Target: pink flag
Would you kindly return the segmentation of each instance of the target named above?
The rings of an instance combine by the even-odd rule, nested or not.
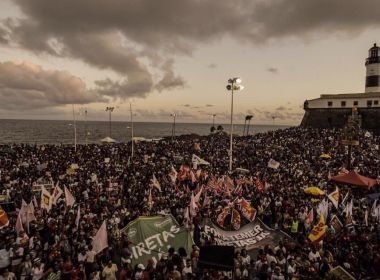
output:
[[[192,192],[191,199],[189,208],[190,212],[190,215],[193,217],[195,217],[197,214],[198,207],[195,201],[195,198],[193,193]]]
[[[106,223],[104,220],[101,226],[96,234],[93,238],[92,243],[93,249],[97,254],[101,252],[103,250],[108,247],[108,237],[107,232]]]
[[[155,175],[153,173],[153,178],[151,179],[152,185],[156,188],[161,192],[162,191],[161,188],[160,184],[157,179]]]
[[[75,202],[75,198],[74,197],[66,186],[65,185],[64,189],[66,204],[68,206],[73,206]]]
[[[17,234],[18,234],[22,231],[24,231],[24,230],[21,218],[21,211],[20,211],[17,218],[15,227],[16,229]]]
[[[148,203],[149,209],[151,210],[153,206],[153,201],[151,189],[152,191],[151,187],[149,190]]]
[[[195,195],[194,199],[196,203],[198,203],[200,199],[201,193],[202,195],[203,187],[204,186],[202,186],[198,193]]]

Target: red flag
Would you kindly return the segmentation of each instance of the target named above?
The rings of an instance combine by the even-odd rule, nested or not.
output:
[[[262,193],[265,192],[265,186],[264,182],[259,179],[259,177],[257,177],[256,180],[255,184],[258,191]]]
[[[306,224],[311,225],[313,223],[314,219],[314,213],[313,209],[311,209],[306,218],[305,221]]]
[[[224,208],[220,214],[219,214],[217,218],[217,222],[220,227],[224,228],[224,226],[225,218],[229,215],[231,208],[228,206]]]
[[[150,210],[151,210],[153,205],[153,201],[152,197],[151,188],[149,189],[148,204]]]
[[[0,229],[9,225],[9,221],[8,217],[6,213],[2,208],[0,205]]]
[[[239,212],[235,209],[233,209],[232,212],[231,219],[231,223],[233,227],[235,230],[239,230],[240,229],[241,219]]]
[[[256,215],[257,212],[255,208],[251,206],[249,202],[243,198],[239,203],[242,215],[247,219],[252,222],[255,219]]]

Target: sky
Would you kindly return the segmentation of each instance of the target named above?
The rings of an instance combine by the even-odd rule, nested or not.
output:
[[[231,92],[225,89],[229,78],[240,77],[245,90],[234,93],[234,122],[243,123],[246,115],[253,115],[252,124],[271,124],[274,115],[276,124],[298,125],[302,121],[304,101],[325,94],[364,92],[365,70],[364,61],[371,46],[380,39],[379,0],[237,0],[233,1],[219,0],[159,0],[0,0],[0,119],[73,119],[73,112],[80,121],[87,110],[87,120],[108,120],[106,106],[113,106],[112,120],[129,121],[131,102],[135,121],[170,122],[175,112],[178,122],[211,122],[214,113],[217,123],[228,123],[230,116]]]

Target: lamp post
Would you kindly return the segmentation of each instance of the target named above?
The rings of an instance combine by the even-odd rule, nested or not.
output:
[[[230,128],[230,140],[229,159],[229,171],[232,172],[233,154],[233,102],[234,90],[241,90],[244,88],[241,84],[240,86],[241,80],[242,79],[235,77],[237,78],[232,78],[228,80],[228,85],[226,86],[227,90],[231,91],[231,109]]]
[[[214,114],[212,115],[213,119],[213,123],[212,126],[215,127],[215,120],[216,114]]]
[[[75,110],[75,106],[76,105],[72,104],[73,119],[74,135],[74,147],[76,153],[77,150],[77,138],[76,123]]]
[[[133,158],[134,154],[134,128],[132,107],[131,102],[130,105],[130,114],[131,130],[131,158]]]
[[[359,138],[361,119],[360,114],[359,116],[358,112],[356,107],[352,108],[352,113],[350,117],[349,115],[347,122],[344,127],[343,130],[343,136],[341,142],[342,145],[348,146],[347,161],[347,169],[350,170],[351,168],[351,160],[352,146],[358,146],[359,144]]]
[[[170,115],[173,117],[172,133],[172,140],[174,140],[175,134],[176,119],[176,114],[174,113]]]
[[[108,110],[109,114],[109,137],[111,137],[111,114],[114,110],[116,108],[112,107],[106,107],[106,113]]]

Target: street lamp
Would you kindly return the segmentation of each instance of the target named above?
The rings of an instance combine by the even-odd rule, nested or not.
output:
[[[231,91],[231,117],[230,136],[230,140],[229,159],[229,171],[232,172],[233,152],[233,102],[234,90],[241,90],[244,88],[241,84],[240,86],[241,80],[242,79],[235,77],[237,78],[232,78],[228,80],[228,85],[226,86],[227,90]]]
[[[210,132],[213,133],[214,133],[216,129],[215,126],[215,120],[216,114],[212,114],[211,117],[212,115],[212,127],[210,128]]]
[[[134,154],[134,128],[133,117],[132,106],[130,102],[130,114],[131,130],[131,158],[133,158]]]
[[[109,114],[109,137],[111,137],[111,114],[114,110],[116,108],[112,107],[106,107],[106,111],[105,109],[106,113],[108,110]]]
[[[77,150],[77,138],[76,123],[75,111],[75,107],[73,103],[72,105],[73,119],[74,135],[74,147],[76,153]]]
[[[173,114],[170,115],[173,117],[172,133],[172,138],[174,141],[175,133],[176,118],[176,116],[177,116],[174,112]]]

